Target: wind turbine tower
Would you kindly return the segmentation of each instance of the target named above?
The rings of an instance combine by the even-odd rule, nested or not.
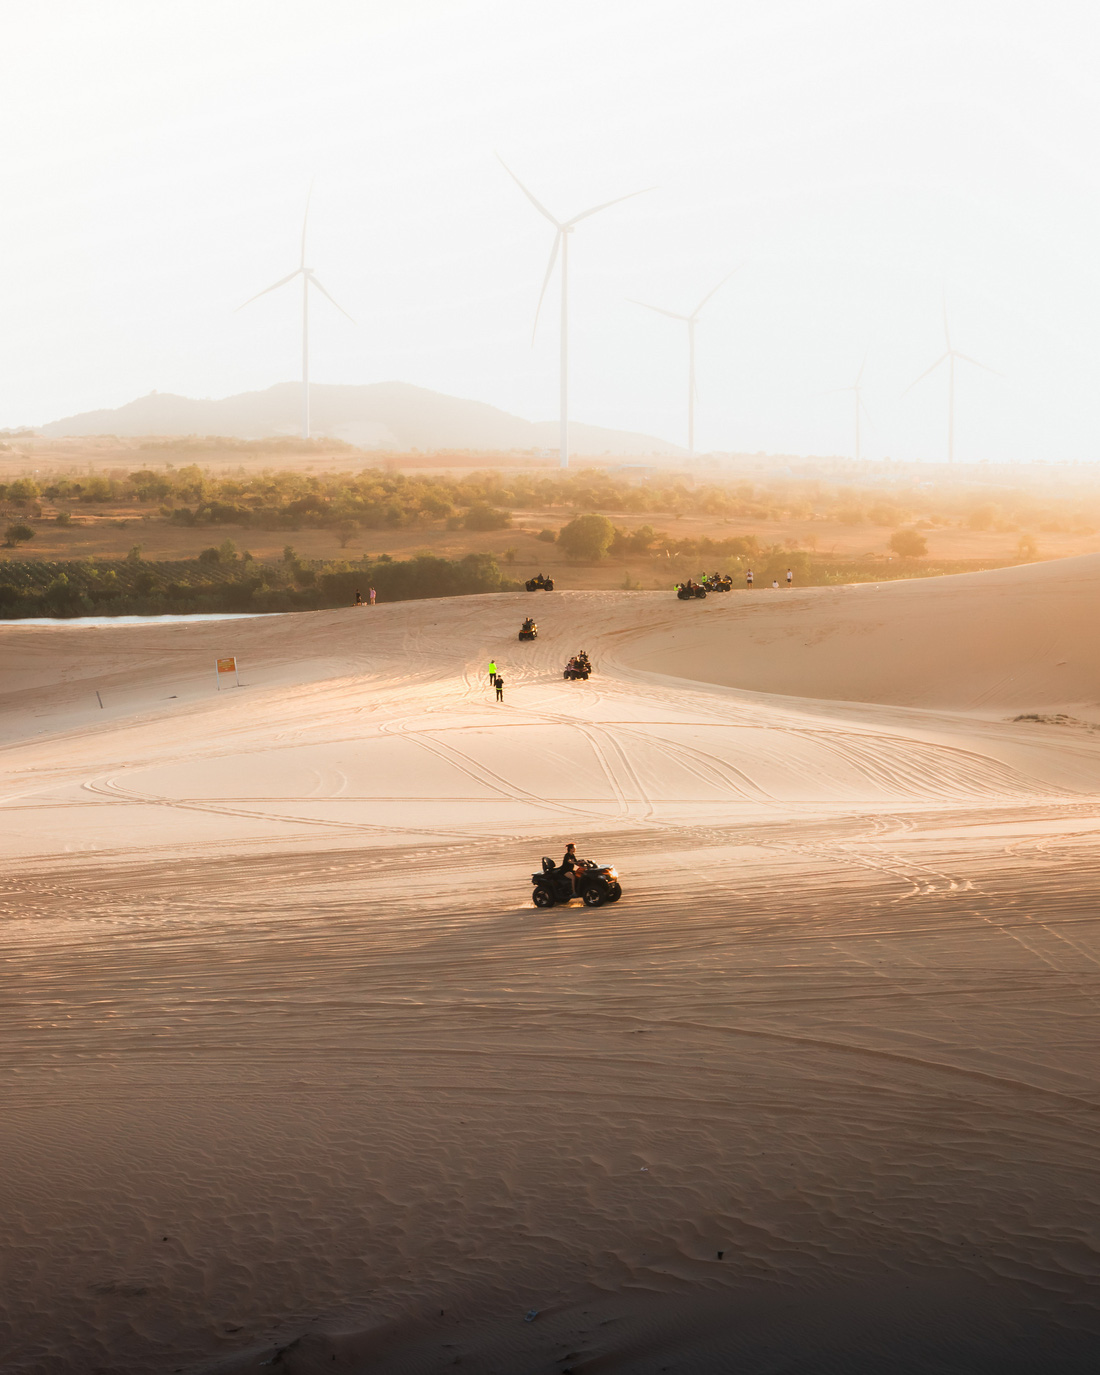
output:
[[[949,393],[948,408],[948,462],[953,464],[954,458],[955,384],[955,367],[956,359],[969,363],[996,376],[1003,375],[972,358],[954,349],[951,343],[945,297],[942,310],[946,345],[946,351],[901,394],[904,396],[933,372],[944,362],[948,362]]]
[[[532,336],[533,343],[541,308],[560,248],[561,254],[560,366],[560,399],[559,403],[560,447],[560,468],[567,468],[569,460],[568,427],[568,261],[569,237],[577,223],[607,208],[643,193],[638,191],[595,206],[580,213],[565,222],[558,221],[531,193],[498,155],[501,164],[535,208],[555,227],[556,233],[536,312]]]
[[[323,286],[311,268],[306,266],[306,247],[309,206],[312,193],[312,188],[307,201],[302,227],[300,261],[299,267],[294,271],[246,301],[238,310],[243,309],[254,301],[288,283],[300,275],[302,279],[302,438],[310,438],[309,353],[309,293],[311,284],[351,321],[356,323]]]
[[[735,268],[707,293],[690,315],[683,315],[630,298],[632,302],[670,318],[686,323],[688,327],[688,446],[689,456],[694,455],[694,405],[696,397],[695,368],[695,328],[699,315],[703,308],[738,269]]]
[[[839,392],[852,392],[854,396],[855,440],[855,462],[859,462],[861,458],[861,414],[867,410],[862,400],[862,377],[865,369],[866,361],[865,357],[857,375],[855,382],[850,387],[835,389]]]

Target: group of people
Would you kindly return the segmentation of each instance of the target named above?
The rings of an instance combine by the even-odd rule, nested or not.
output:
[[[488,669],[490,685],[496,688],[496,701],[503,702],[503,696],[504,678],[499,672],[495,660],[491,660]]]
[[[376,590],[372,585],[368,589],[369,605],[373,607],[376,603]],[[365,604],[360,590],[356,588],[355,597],[355,606],[361,606]]]
[[[749,590],[752,590],[754,586],[754,576],[751,568],[746,571],[746,585]],[[789,589],[793,586],[793,573],[792,569],[788,567],[786,571],[786,584]],[[780,585],[777,578],[772,581],[772,589],[778,589]]]

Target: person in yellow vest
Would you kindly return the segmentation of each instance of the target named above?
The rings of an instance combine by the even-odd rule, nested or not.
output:
[[[494,660],[490,660],[488,671],[491,686],[495,686],[497,675],[497,666]]]

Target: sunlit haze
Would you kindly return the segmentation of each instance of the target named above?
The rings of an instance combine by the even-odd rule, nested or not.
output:
[[[866,356],[864,455],[941,461],[947,454],[947,368],[905,389],[944,352],[943,293],[955,347],[1001,375],[958,364],[956,454],[961,461],[1100,458],[1100,421],[1093,403],[1100,356],[1097,153],[1100,16],[1085,4],[955,3],[575,3],[330,3],[57,3],[5,8],[4,208],[0,214],[0,426],[38,424],[159,390],[209,398],[274,385],[300,375],[299,290],[291,285],[238,312],[241,302],[296,267],[304,200],[314,182],[308,263],[355,324],[318,297],[312,315],[313,376],[320,383],[410,382],[545,421],[557,417],[557,279],[552,280],[533,348],[530,331],[554,233],[501,168],[497,153],[559,219],[641,188],[654,188],[579,225],[571,240],[572,417],[686,443],[687,328],[630,303],[634,297],[685,315],[730,268],[741,267],[704,310],[697,333],[697,449],[830,455],[853,452],[852,384]]]

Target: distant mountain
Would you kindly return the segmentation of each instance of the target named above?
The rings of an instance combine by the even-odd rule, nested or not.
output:
[[[558,422],[529,422],[484,403],[454,397],[404,383],[390,382],[365,385],[311,385],[311,427],[316,435],[338,438],[358,447],[398,450],[556,450],[558,442]],[[217,400],[199,400],[157,391],[113,410],[92,411],[40,426],[38,433],[51,437],[94,435],[138,436],[153,435],[211,435],[255,439],[299,433],[302,391],[298,383],[283,383],[262,391],[245,393]],[[579,454],[678,455],[684,451],[669,442],[646,435],[581,424],[570,424],[570,448]]]

